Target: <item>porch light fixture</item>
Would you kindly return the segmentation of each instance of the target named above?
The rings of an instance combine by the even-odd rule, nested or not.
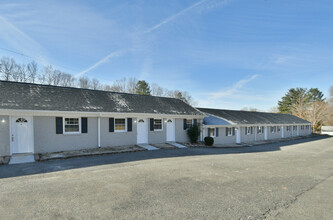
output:
[[[2,118],[1,123],[5,123],[6,121],[6,119],[4,118]]]
[[[134,119],[134,123],[137,123],[136,119],[135,121]]]

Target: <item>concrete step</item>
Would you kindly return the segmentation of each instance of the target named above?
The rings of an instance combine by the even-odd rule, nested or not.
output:
[[[35,162],[34,158],[34,154],[32,153],[21,153],[17,154],[13,154],[10,159],[9,164],[15,164],[26,163]]]
[[[159,148],[153,146],[148,144],[138,144],[138,146],[144,148],[148,150],[159,150]]]
[[[174,142],[170,142],[167,144],[169,144],[178,148],[187,148],[187,147],[181,144]]]

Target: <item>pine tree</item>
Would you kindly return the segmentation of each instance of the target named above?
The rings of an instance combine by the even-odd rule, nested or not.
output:
[[[137,82],[136,86],[135,90],[136,88],[136,93],[142,95],[151,95],[151,92],[149,84],[145,81],[143,80],[141,80]]]

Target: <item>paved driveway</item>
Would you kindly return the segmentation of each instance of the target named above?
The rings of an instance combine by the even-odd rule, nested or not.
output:
[[[222,149],[179,149],[152,151],[51,161],[22,165],[0,166],[0,213],[1,219],[118,219],[271,219],[333,219],[333,138],[313,138],[291,142],[244,148]]]

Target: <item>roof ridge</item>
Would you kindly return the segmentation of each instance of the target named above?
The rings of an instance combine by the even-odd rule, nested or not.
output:
[[[178,98],[159,96],[147,95],[131,93],[123,92],[108,91],[106,90],[96,89],[82,88],[65,86],[51,85],[35,83],[23,82],[8,81],[4,80],[0,80],[0,83],[20,84],[27,85],[38,86],[45,87],[49,87],[67,89],[79,90],[94,91],[103,92],[107,93],[120,94],[129,95],[140,96],[155,97],[160,98],[173,99],[182,101],[184,100],[176,99]],[[192,107],[194,108],[193,105]]]

